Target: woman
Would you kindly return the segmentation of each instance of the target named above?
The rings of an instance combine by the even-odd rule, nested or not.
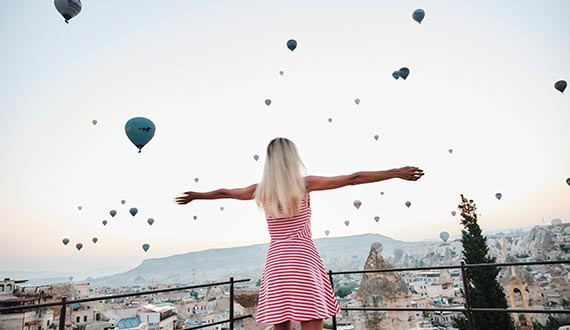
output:
[[[255,199],[258,206],[264,210],[271,238],[261,282],[256,320],[261,323],[274,325],[275,330],[287,330],[291,328],[291,321],[300,321],[303,330],[322,329],[323,320],[339,312],[339,307],[323,264],[312,240],[310,226],[311,211],[309,193],[313,191],[334,189],[350,185],[369,183],[396,178],[412,181],[418,180],[424,173],[418,167],[407,167],[384,171],[357,172],[352,174],[332,177],[308,176],[302,177],[304,166],[294,143],[285,138],[277,138],[269,142],[263,176],[260,184],[254,184],[244,188],[234,189],[221,189],[202,193],[188,191],[175,200],[180,204],[186,204],[197,199],[211,199],[230,198],[242,200]]]

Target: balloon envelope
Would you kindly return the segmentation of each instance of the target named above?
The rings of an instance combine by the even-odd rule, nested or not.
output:
[[[92,240],[95,245],[96,242],[97,244],[98,238],[94,237],[93,239],[92,237]]]
[[[329,230],[325,230],[325,234],[327,237],[330,233],[330,231]]]
[[[127,202],[125,200],[121,200],[121,204],[123,205]]]
[[[557,81],[554,85],[555,89],[556,89],[562,93],[563,93],[567,86],[567,82],[563,80],[559,80],[561,81]]]
[[[354,100],[355,104],[359,105],[360,101],[360,100],[361,99],[357,98]]]
[[[152,139],[155,133],[155,126],[153,122],[146,118],[140,117],[136,117],[131,119],[126,123],[125,127],[125,131],[128,137],[133,144],[138,148],[140,153],[142,148]]]
[[[566,179],[566,183],[570,186],[570,177]]]
[[[422,9],[417,9],[413,12],[412,16],[414,20],[421,24],[421,23],[425,16],[425,11]]]
[[[406,201],[405,204],[408,208],[411,206],[411,202],[410,201]]]
[[[293,51],[296,49],[297,45],[297,44],[296,40],[292,39],[291,39],[287,41],[287,45],[288,49],[291,49],[289,50]]]
[[[282,77],[284,73],[284,71],[281,71],[279,73]]]
[[[78,243],[77,242],[76,247],[78,251],[82,249],[83,245],[82,243]]]
[[[408,76],[410,72],[410,70],[406,67],[404,67],[400,69],[399,72],[400,77],[402,77],[405,81]]]
[[[328,118],[328,122],[331,123],[332,123],[332,118]]]
[[[97,124],[97,120],[92,120],[92,124],[95,126]]]
[[[103,220],[102,223],[105,227],[107,223],[107,220]]]
[[[146,252],[149,250],[150,246],[150,245],[146,243],[142,245],[143,250]]]
[[[65,239],[62,239],[63,244],[66,245],[68,244],[70,240],[67,238],[63,238]]]
[[[446,242],[447,241],[449,237],[449,233],[445,231],[442,231],[439,235],[439,237],[444,241],[442,242]]]
[[[221,205],[220,210],[223,211],[224,209],[223,205],[222,207]]]
[[[379,139],[379,135],[374,135],[374,139],[377,141]]]
[[[377,223],[380,219],[379,216],[375,216],[374,219]]]
[[[66,23],[72,18],[78,15],[82,9],[82,5],[80,0],[55,0],[54,2],[55,6],[58,11],[64,18]]]
[[[194,180],[197,184],[199,180],[199,178],[196,178]]]
[[[452,211],[451,213],[453,217],[454,216],[456,215],[456,211]]]
[[[259,157],[260,156],[256,154],[256,155],[253,156],[254,160],[257,161],[258,161]]]
[[[349,222],[348,220],[343,223],[347,226],[350,224],[350,220]]]
[[[453,151],[453,149],[448,149],[448,152],[451,154]]]
[[[109,212],[112,217],[114,217],[117,213],[117,211],[116,210],[112,210]]]
[[[133,217],[138,213],[138,209],[134,207],[129,210],[130,213]]]
[[[196,220],[197,218],[196,214],[195,216],[194,214],[193,219]]]
[[[151,225],[154,223],[154,219],[153,218],[149,218],[147,221],[148,224]]]
[[[502,197],[502,194],[500,193],[496,193],[495,196],[499,201]]]
[[[79,211],[82,210],[82,206],[77,206],[77,208]]]
[[[356,209],[359,209],[362,204],[363,203],[359,200],[355,200],[353,203],[354,207],[356,207]]]
[[[399,71],[395,71],[392,73],[392,77],[397,80],[397,78],[398,80],[400,76]]]
[[[268,107],[270,105],[272,101],[270,99],[266,99],[265,102],[265,103]]]
[[[380,192],[381,195],[384,195],[384,192]]]

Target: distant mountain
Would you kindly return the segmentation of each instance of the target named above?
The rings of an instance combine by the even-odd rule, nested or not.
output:
[[[182,283],[187,284],[229,280],[230,275],[236,279],[249,278],[254,282],[261,277],[268,244],[253,245],[233,248],[213,249],[170,256],[163,258],[146,259],[138,266],[126,272],[88,280],[94,286],[146,285],[154,283],[167,284]],[[434,244],[437,242],[428,242],[414,243],[399,241],[380,234],[367,234],[352,236],[316,239],[315,244],[327,269],[337,270],[362,269],[372,243],[379,242],[383,244],[383,255],[392,255],[395,248],[409,248],[416,245]]]

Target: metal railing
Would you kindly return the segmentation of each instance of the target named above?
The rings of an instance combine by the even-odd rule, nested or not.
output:
[[[461,308],[450,307],[434,308],[396,307],[346,307],[340,309],[344,311],[361,311],[365,312],[378,311],[409,311],[432,312],[440,311],[461,312],[465,313],[470,330],[475,330],[473,320],[473,313],[482,312],[496,312],[523,313],[570,314],[570,309],[538,309],[500,308],[488,308],[472,307],[471,300],[469,294],[469,281],[467,269],[471,268],[494,267],[545,265],[570,264],[570,260],[558,260],[554,261],[517,262],[499,263],[466,264],[462,261],[459,265],[453,265],[426,267],[393,268],[374,270],[350,271],[342,271],[334,272],[329,269],[329,279],[334,292],[333,275],[381,273],[409,271],[436,270],[451,269],[460,269],[464,290],[465,306]],[[332,315],[333,329],[337,330],[337,324],[336,315]]]
[[[59,318],[59,330],[66,330],[66,307],[72,304],[117,299],[122,298],[169,292],[188,290],[229,284],[230,288],[229,295],[229,319],[200,325],[194,327],[184,328],[185,330],[205,328],[226,323],[229,323],[229,329],[234,330],[234,322],[253,317],[252,315],[246,315],[238,317],[234,317],[234,283],[248,282],[250,279],[233,280],[235,279],[231,276],[229,280],[230,281],[207,284],[196,285],[180,287],[160,289],[141,292],[129,293],[106,296],[93,297],[71,300],[68,301],[66,296],[62,297],[61,301],[55,302],[16,306],[0,308],[0,314],[8,312],[26,311],[26,310],[50,307],[61,307],[61,310]]]

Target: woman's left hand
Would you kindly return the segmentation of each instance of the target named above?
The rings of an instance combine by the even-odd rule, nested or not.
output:
[[[193,192],[189,191],[187,192],[185,192],[183,196],[180,196],[176,198],[176,203],[182,205],[188,204],[189,203],[196,198],[193,197]]]

